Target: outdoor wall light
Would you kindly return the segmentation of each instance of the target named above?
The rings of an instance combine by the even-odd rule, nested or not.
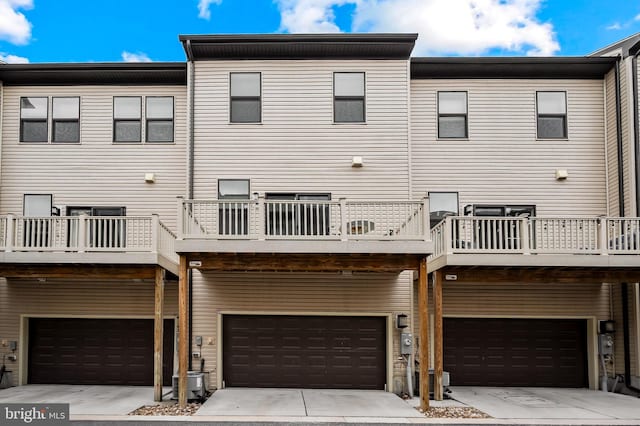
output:
[[[555,176],[556,180],[566,180],[568,177],[568,170],[566,169],[557,169],[555,172]]]
[[[599,321],[599,330],[600,334],[607,334],[614,333],[615,331],[615,321],[611,320],[601,320],[603,321]]]
[[[408,327],[408,315],[404,314],[398,314],[396,318],[396,324],[398,329],[403,329]]]
[[[154,183],[155,181],[155,174],[153,173],[145,173],[144,178],[146,183]]]
[[[363,167],[363,157],[359,156],[356,156],[352,157],[352,167],[356,168],[360,168]]]

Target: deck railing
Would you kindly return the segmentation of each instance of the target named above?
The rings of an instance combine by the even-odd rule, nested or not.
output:
[[[176,236],[160,221],[157,215],[143,216],[91,216],[29,217],[6,215],[0,217],[0,249],[6,252],[18,251],[24,252],[157,252],[177,261],[173,246]]]
[[[468,253],[525,254],[640,254],[640,218],[574,217],[518,217],[514,218],[496,217],[451,216],[444,219],[431,230],[434,247],[433,259],[445,254]]]
[[[179,239],[232,239],[265,240],[427,240],[431,237],[428,228],[428,200],[414,201],[352,201],[341,199],[337,201],[313,200],[271,200],[261,197],[255,200],[179,200]]]

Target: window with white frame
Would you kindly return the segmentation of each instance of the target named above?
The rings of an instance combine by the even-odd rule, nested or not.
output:
[[[20,97],[20,142],[61,143],[80,143],[80,97]],[[51,123],[51,132],[48,130]]]
[[[145,113],[146,119],[146,142],[173,142],[174,138],[174,101],[173,97],[165,96],[148,96],[146,99],[146,109]]]
[[[536,93],[537,115],[537,137],[540,139],[567,139],[567,113],[566,92],[562,91],[540,91]]]
[[[113,98],[113,138],[114,142],[141,142],[142,100],[141,96],[119,96]]]
[[[438,138],[442,139],[453,138],[468,138],[467,113],[467,92],[463,91],[442,91],[438,93]]]
[[[255,72],[234,72],[230,74],[230,123],[261,123],[261,73]]]
[[[48,142],[48,97],[22,97],[20,100],[20,142]]]
[[[52,97],[52,142],[80,142],[80,97]]]
[[[334,122],[339,123],[344,123],[365,122],[365,72],[334,72]]]

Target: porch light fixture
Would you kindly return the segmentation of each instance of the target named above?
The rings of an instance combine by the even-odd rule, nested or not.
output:
[[[600,334],[607,334],[614,333],[615,331],[615,321],[611,320],[602,320],[600,321],[599,322],[599,330]]]
[[[404,314],[398,314],[396,317],[396,325],[398,329],[403,329],[408,327],[408,315]]]
[[[355,168],[359,168],[363,167],[363,157],[359,156],[356,156],[352,157],[352,167]]]
[[[145,174],[144,178],[146,183],[155,183],[155,174],[153,173],[145,173]]]

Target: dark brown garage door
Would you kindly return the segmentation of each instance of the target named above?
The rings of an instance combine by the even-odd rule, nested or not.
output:
[[[500,319],[444,318],[444,369],[450,372],[451,385],[466,386],[528,386],[551,387],[588,387],[587,366],[586,320],[516,319]]]
[[[29,349],[28,382],[34,384],[129,385],[153,385],[153,319],[106,319],[30,318],[29,323]],[[173,368],[173,341],[174,327],[173,320],[164,320],[164,385],[170,385]]]
[[[225,315],[223,321],[223,373],[226,386],[252,387],[323,388],[352,389],[384,389],[386,372],[386,321],[384,317],[279,316],[243,315]]]

